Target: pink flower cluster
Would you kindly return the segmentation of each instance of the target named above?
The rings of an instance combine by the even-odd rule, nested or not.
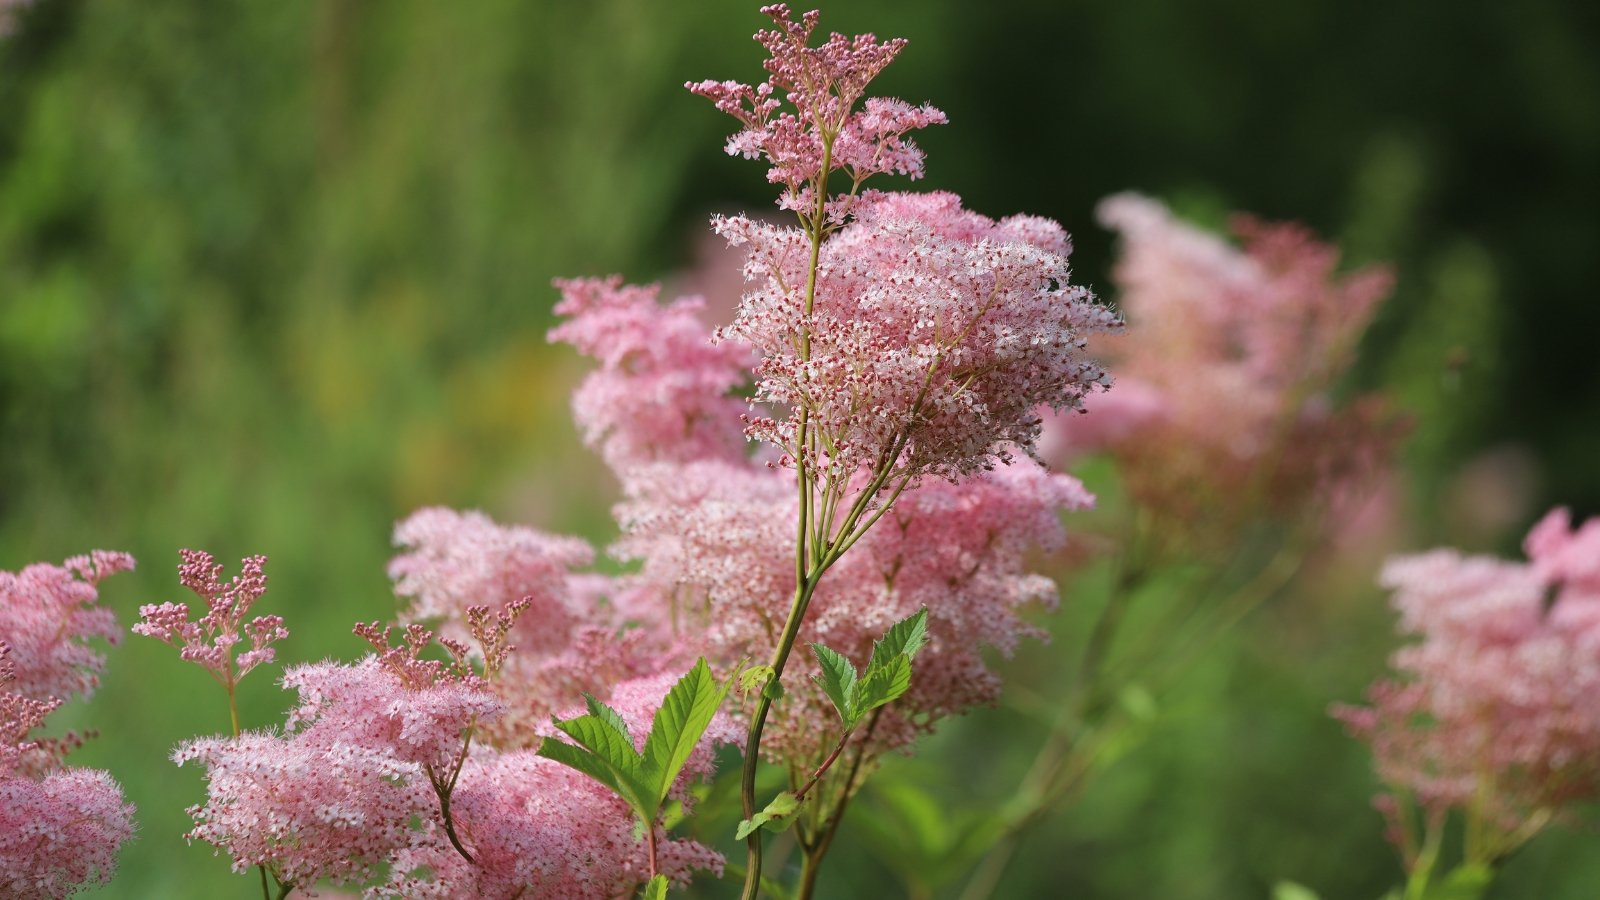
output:
[[[856,200],[853,219],[821,245],[813,306],[806,310],[798,289],[807,280],[806,232],[736,217],[719,219],[715,227],[734,244],[749,248],[745,274],[752,287],[720,339],[747,343],[760,353],[756,398],[784,415],[754,418],[747,433],[782,449],[787,464],[807,456],[798,442],[802,420],[815,432],[822,458],[804,459],[811,476],[836,482],[890,463],[904,476],[935,475],[953,480],[1010,459],[1014,450],[1031,453],[1041,430],[1037,408],[1076,409],[1090,389],[1110,383],[1104,371],[1084,357],[1087,335],[1115,328],[1115,319],[1082,288],[1069,285],[1069,238],[1058,224],[1037,217],[1017,216],[997,222],[961,208],[959,197],[945,193],[917,194],[869,192]]]
[[[747,349],[734,344],[711,345],[697,316],[705,304],[700,298],[681,298],[662,310],[656,303],[659,288],[624,286],[619,278],[557,280],[563,298],[554,311],[568,320],[550,332],[550,340],[568,343],[597,361],[599,369],[585,380],[572,399],[575,415],[587,444],[598,449],[612,469],[625,469],[649,461],[731,460],[743,457],[745,441],[721,425],[744,412],[744,402],[729,393],[745,381],[752,361]]]
[[[124,800],[120,786],[104,771],[62,766],[62,756],[81,741],[76,735],[45,739],[31,735],[68,695],[88,695],[96,685],[105,659],[84,643],[94,636],[114,641],[121,635],[111,611],[95,605],[98,582],[111,573],[133,569],[133,559],[125,554],[98,551],[57,566],[40,563],[26,567],[19,573],[0,572],[0,897],[63,899],[87,883],[109,881],[118,850],[133,833],[133,807]]]
[[[619,897],[647,878],[647,862],[632,814],[620,798],[584,775],[527,750],[476,754],[467,761],[453,805],[462,834],[473,848],[475,865],[436,841],[397,857],[390,884],[379,892],[380,896],[513,898],[520,895],[572,900]],[[617,710],[641,746],[657,708],[676,678],[671,674],[625,681],[612,692],[607,703]],[[692,840],[669,840],[660,828],[660,869],[680,888],[688,883],[691,871],[708,870],[720,876],[723,864],[721,855]],[[688,781],[709,777],[713,770],[712,743],[731,743],[736,735],[726,719],[720,716],[690,759],[672,797],[692,807]],[[562,714],[578,715],[582,709],[568,708]],[[547,722],[540,732],[553,733]]]
[[[1600,799],[1600,519],[1573,530],[1566,510],[1554,510],[1531,531],[1524,545],[1530,561],[1519,563],[1443,550],[1390,560],[1380,579],[1392,591],[1402,630],[1420,639],[1396,651],[1391,662],[1396,675],[1373,685],[1369,707],[1339,707],[1334,711],[1354,735],[1372,744],[1380,779],[1392,789],[1438,814],[1455,808],[1490,826],[1509,851],[1554,815],[1576,803]]]
[[[87,696],[93,692],[106,659],[89,642],[97,637],[115,645],[122,633],[112,611],[96,604],[99,582],[112,574],[134,569],[134,558],[124,553],[95,551],[88,555],[69,559],[59,566],[37,562],[16,573],[0,571],[0,639],[9,644],[17,676],[9,690],[37,699]]]
[[[1328,393],[1350,363],[1356,345],[1392,280],[1380,268],[1339,275],[1337,250],[1296,225],[1269,225],[1241,216],[1233,224],[1243,248],[1179,221],[1156,200],[1124,193],[1101,203],[1099,218],[1122,235],[1122,255],[1113,274],[1128,330],[1107,340],[1107,352],[1118,373],[1118,388],[1096,401],[1086,415],[1055,420],[1050,438],[1058,454],[1100,450],[1113,454],[1137,499],[1179,522],[1217,522],[1219,516],[1239,517],[1266,503],[1276,509],[1298,509],[1370,474],[1396,429],[1378,399],[1369,397],[1336,409]]]
[[[567,711],[584,690],[607,696],[642,737],[673,680],[660,668],[677,664],[674,655],[643,651],[594,588],[605,579],[569,573],[592,555],[582,542],[499,525],[480,514],[427,508],[398,526],[395,537],[408,549],[391,566],[398,592],[413,602],[407,616],[435,621],[441,636],[415,622],[399,631],[372,623],[355,629],[376,651],[355,664],[321,663],[291,668],[282,682],[300,696],[281,734],[249,731],[237,738],[205,738],[180,746],[174,759],[206,767],[208,801],[189,810],[196,823],[189,836],[228,850],[236,872],[263,865],[280,883],[309,888],[321,880],[367,886],[367,896],[611,898],[644,880],[647,858],[629,809],[597,783],[534,752],[553,712]],[[720,871],[722,857],[695,842],[662,840],[660,859],[670,878],[685,884],[694,868]],[[686,778],[708,776],[712,763],[709,741],[729,736],[721,719],[686,770]],[[447,658],[428,655],[436,643]]]
[[[395,528],[395,543],[406,549],[389,567],[397,594],[413,602],[401,618],[434,623],[442,635],[482,646],[491,635],[493,618],[507,616],[503,634],[494,640],[493,689],[506,706],[505,714],[487,727],[500,746],[537,746],[540,726],[584,692],[602,695],[615,683],[660,670],[672,660],[640,630],[621,633],[625,623],[639,624],[639,614],[654,615],[625,583],[572,571],[593,561],[593,549],[579,539],[547,535],[526,527],[498,525],[482,513],[428,508],[415,513]],[[650,429],[653,423],[638,419],[633,434]]]
[[[573,403],[582,433],[623,483],[617,556],[641,565],[620,577],[585,573],[593,552],[583,542],[496,523],[480,513],[425,508],[397,526],[391,575],[410,624],[399,648],[376,625],[359,628],[379,652],[358,664],[298,667],[284,681],[302,697],[283,734],[192,742],[177,754],[208,766],[209,802],[195,809],[195,836],[230,849],[237,869],[262,864],[283,881],[304,886],[320,878],[367,884],[386,866],[371,896],[613,898],[634,889],[650,870],[628,805],[588,777],[534,753],[551,713],[571,710],[584,691],[615,707],[640,742],[671,683],[697,655],[725,675],[747,658],[770,656],[797,583],[795,533],[802,482],[831,505],[853,495],[876,517],[818,587],[800,639],[822,641],[864,663],[873,642],[893,623],[927,606],[931,644],[918,654],[912,688],[858,737],[865,753],[904,745],[940,718],[994,699],[999,683],[982,658],[985,645],[1005,653],[1036,632],[1023,611],[1055,603],[1055,584],[1028,570],[1028,555],[1063,541],[1059,513],[1091,503],[1076,479],[1046,472],[1032,457],[1042,408],[1074,408],[1106,375],[1084,355],[1087,336],[1117,323],[1069,278],[1069,237],[1054,221],[1022,216],[995,221],[963,209],[955,195],[863,192],[872,174],[921,175],[922,155],[906,134],[945,119],[934,109],[862,96],[904,42],[835,35],[814,49],[815,12],[796,20],[783,5],[766,8],[778,27],[757,36],[771,55],[764,85],[707,82],[690,86],[742,122],[729,151],[767,158],[784,207],[800,213],[801,229],[776,228],[741,217],[718,220],[718,231],[747,250],[747,294],[734,321],[713,340],[693,299],[661,306],[656,288],[625,287],[619,279],[558,281],[566,321],[550,334],[599,361]],[[838,738],[835,713],[811,679],[791,676],[763,752],[776,761],[814,766]],[[694,868],[720,871],[722,858],[707,847],[661,836],[660,868],[680,886]],[[220,629],[188,624],[186,611],[155,609],[147,628],[187,647]],[[712,744],[734,740],[737,713],[715,720],[682,778],[709,776]],[[249,586],[220,591],[214,576],[199,588],[226,627]],[[451,662],[422,655],[435,630]],[[755,373],[754,402],[735,394]],[[845,193],[830,194],[830,175],[850,182]],[[796,653],[793,665],[810,675],[811,659]],[[747,436],[773,445],[750,453]]]
[[[288,636],[280,616],[259,616],[246,621],[250,608],[266,592],[265,556],[254,556],[243,559],[240,574],[225,585],[221,582],[222,568],[208,552],[186,549],[181,552],[180,583],[204,602],[207,612],[192,622],[187,604],[170,602],[139,607],[143,620],[132,627],[134,632],[179,647],[181,658],[197,663],[228,689],[256,666],[273,661],[276,651],[269,645]],[[251,648],[235,656],[234,648],[248,635]]]
[[[1050,473],[1025,458],[955,483],[935,479],[903,495],[893,509],[829,572],[816,593],[800,642],[820,641],[864,663],[874,639],[896,621],[928,606],[931,643],[918,654],[911,692],[882,715],[873,736],[875,750],[904,745],[940,718],[996,699],[1000,683],[981,658],[984,645],[1009,653],[1023,636],[1040,636],[1022,617],[1025,609],[1054,605],[1055,583],[1028,570],[1029,551],[1057,548],[1064,539],[1058,513],[1087,506],[1092,499],[1075,478]],[[765,466],[758,457],[680,461],[670,449],[670,438],[645,420],[619,420],[605,438],[664,448],[648,461],[631,460],[618,473],[628,495],[616,512],[624,533],[613,552],[643,565],[626,583],[633,595],[666,607],[678,646],[723,665],[770,653],[794,589],[793,526],[797,512],[794,470]],[[815,661],[798,653],[790,662],[796,668],[762,747],[773,760],[816,763],[828,750],[834,713],[822,690],[810,680]],[[612,302],[584,307],[581,316],[615,316],[624,298],[634,305],[624,313],[629,321],[679,317],[681,310],[656,304],[653,293],[627,292]],[[605,367],[591,377],[621,382],[629,373]],[[737,435],[740,421],[727,415],[716,423],[728,435]],[[688,401],[700,409],[715,395],[708,390]]]
[[[942,112],[875,97],[857,109],[869,83],[902,49],[905,41],[833,34],[818,47],[808,46],[819,18],[813,10],[796,22],[786,4],[762,9],[778,27],[755,35],[769,53],[767,81],[757,86],[710,81],[686,85],[743,124],[728,144],[729,153],[770,161],[769,180],[784,187],[778,205],[798,213],[799,227],[779,227],[740,216],[716,219],[717,232],[747,251],[745,278],[752,287],[720,339],[746,344],[757,352],[756,399],[771,409],[752,418],[746,433],[781,449],[783,464],[797,466],[817,484],[848,484],[861,470],[893,473],[885,483],[929,474],[954,479],[1009,459],[1013,449],[1032,454],[1041,427],[1036,408],[1076,408],[1091,387],[1109,383],[1103,372],[1083,357],[1086,335],[1115,326],[1115,319],[1069,281],[1070,242],[1059,224],[1023,215],[996,222],[963,209],[954,194],[893,194],[861,189],[870,176],[892,173],[921,177],[924,157],[905,134],[946,120]],[[850,184],[833,195],[830,181],[837,172]]]

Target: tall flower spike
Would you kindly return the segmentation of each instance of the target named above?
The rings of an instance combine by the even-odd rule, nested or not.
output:
[[[796,22],[786,3],[762,8],[778,27],[754,35],[770,55],[764,64],[770,75],[766,82],[753,86],[731,81],[689,82],[685,88],[712,101],[718,109],[735,117],[744,128],[727,140],[727,153],[751,159],[765,158],[771,165],[767,180],[784,187],[778,205],[809,216],[819,193],[826,194],[829,174],[840,170],[853,184],[839,205],[830,209],[835,224],[841,223],[862,183],[872,175],[894,172],[916,179],[922,175],[922,153],[906,135],[909,131],[947,121],[943,113],[929,106],[915,107],[898,100],[872,99],[862,111],[855,110],[869,84],[907,45],[902,38],[879,43],[871,33],[850,38],[834,32],[819,47],[808,46],[820,16],[813,10]]]

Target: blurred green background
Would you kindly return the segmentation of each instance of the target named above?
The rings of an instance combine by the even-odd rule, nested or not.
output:
[[[287,663],[359,654],[349,623],[392,614],[385,571],[390,524],[420,504],[459,505],[605,543],[614,488],[576,439],[566,399],[582,369],[569,351],[545,345],[554,276],[623,272],[629,280],[671,279],[702,255],[709,212],[769,205],[761,168],[720,152],[732,122],[681,88],[686,79],[759,77],[755,2],[120,2],[37,0],[0,44],[0,568],[106,547],[135,553],[141,570],[108,582],[103,597],[131,624],[138,604],[176,598],[177,548],[270,555],[268,609],[288,618]],[[1405,457],[1413,525],[1403,542],[1510,551],[1522,527],[1552,502],[1600,512],[1600,302],[1600,5],[1585,3],[1078,0],[1056,3],[853,2],[824,10],[823,27],[911,39],[878,91],[941,106],[952,124],[925,134],[930,188],[957,190],[979,212],[1054,216],[1076,235],[1079,280],[1105,289],[1111,241],[1091,220],[1098,198],[1135,187],[1208,221],[1230,208],[1303,221],[1344,244],[1352,262],[1392,261],[1400,284],[1369,337],[1355,384],[1392,390],[1417,420]],[[1373,789],[1366,752],[1323,715],[1329,701],[1355,699],[1396,640],[1370,568],[1349,567],[1255,618],[1195,671],[1150,740],[1030,839],[999,897],[1263,898],[1278,878],[1302,880],[1330,898],[1377,896],[1399,873],[1366,800]],[[164,761],[182,737],[226,729],[224,698],[199,671],[156,642],[131,638],[112,652],[103,689],[66,718],[103,734],[74,758],[113,770],[140,811],[141,832],[105,897],[248,897],[253,884],[181,837],[201,779]],[[1038,742],[1038,724],[1011,706],[952,722],[917,761],[894,763],[903,806],[921,837],[896,849],[901,868],[932,872],[944,827],[1012,785]],[[1592,833],[1544,835],[1513,862],[1495,897],[1593,898],[1600,876]],[[844,826],[822,896],[894,896],[903,892],[866,818]],[[1098,569],[1068,589],[1057,646],[1033,649],[1012,666],[1021,677],[1052,673],[1096,597]],[[280,722],[282,695],[264,673],[245,683],[246,726]]]

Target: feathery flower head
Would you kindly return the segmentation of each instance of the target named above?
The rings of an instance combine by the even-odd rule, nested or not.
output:
[[[172,758],[180,765],[194,760],[206,768],[207,802],[187,809],[195,824],[185,838],[207,842],[230,853],[233,871],[243,873],[256,866],[269,866],[284,883],[309,886],[324,878],[345,884],[368,882],[387,858],[420,840],[412,818],[429,814],[434,799],[417,764],[400,760],[384,748],[353,741],[328,740],[332,736],[319,730],[280,735],[248,731],[236,738],[205,738],[181,744]]]
[[[751,285],[732,324],[718,335],[748,343],[761,353],[755,399],[774,408],[776,415],[752,419],[747,433],[782,449],[787,466],[800,462],[815,476],[839,480],[887,461],[905,476],[962,477],[1033,451],[1042,425],[1037,408],[1072,409],[1095,387],[1110,384],[1105,372],[1085,357],[1087,335],[1116,327],[1115,317],[1093,303],[1088,290],[1069,284],[1069,238],[1057,223],[1022,215],[997,222],[964,209],[952,193],[906,194],[870,192],[859,199],[855,219],[821,245],[815,295],[809,311],[797,296],[796,285],[806,283],[805,232],[735,217],[718,219],[716,228],[733,243],[750,248],[745,274]],[[808,457],[797,442],[802,420],[819,434],[820,458]]]
[[[108,883],[114,870],[118,849],[134,833],[133,806],[125,801],[120,787],[106,771],[68,767],[37,779],[6,776],[0,768],[0,897],[65,899],[89,883]]]
[[[699,459],[737,460],[745,455],[745,441],[737,423],[746,403],[729,392],[743,383],[753,362],[748,349],[735,343],[714,344],[698,316],[705,306],[701,298],[683,298],[665,306],[658,302],[659,286],[626,286],[615,276],[605,279],[556,280],[563,298],[554,311],[567,319],[549,333],[549,340],[568,343],[599,363],[573,395],[573,410],[587,446],[598,450],[609,466],[620,475],[647,462],[686,462]]]
[[[13,673],[10,690],[34,699],[86,697],[93,692],[106,659],[88,643],[96,637],[115,645],[122,633],[111,610],[97,605],[99,583],[111,574],[133,570],[135,561],[128,554],[98,550],[67,560],[59,566],[37,562],[16,573],[0,571],[0,640],[11,647],[8,657]]]
[[[581,539],[549,535],[527,527],[499,525],[481,512],[432,507],[419,510],[396,526],[393,542],[406,550],[391,561],[388,569],[398,595],[413,602],[402,614],[402,620],[437,622],[442,639],[461,644],[472,638],[467,609],[481,605],[498,614],[513,602],[526,600],[528,609],[520,618],[524,625],[513,629],[514,643],[528,652],[554,651],[565,645],[568,633],[585,618],[568,588],[572,569],[590,564],[594,550]]]
[[[76,734],[55,738],[29,737],[63,702],[49,691],[86,694],[95,686],[104,659],[82,643],[90,635],[115,640],[119,632],[109,611],[93,606],[98,581],[108,574],[133,568],[131,556],[99,552],[69,560],[62,566],[34,564],[16,574],[0,573],[0,604],[7,616],[0,620],[0,897],[65,898],[89,882],[109,882],[120,845],[133,835],[133,806],[125,802],[120,786],[105,771],[63,767],[62,757],[82,741]],[[21,640],[28,653],[20,654],[7,638]]]

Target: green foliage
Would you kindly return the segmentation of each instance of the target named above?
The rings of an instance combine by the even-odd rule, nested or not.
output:
[[[663,900],[667,897],[669,882],[665,875],[657,874],[647,883],[641,895],[641,900]]]
[[[1495,873],[1491,867],[1480,864],[1463,864],[1450,872],[1439,882],[1429,885],[1418,900],[1481,900],[1488,892],[1493,883]]]
[[[643,754],[637,750],[624,722],[614,709],[585,694],[589,713],[572,719],[554,721],[555,726],[576,742],[576,746],[554,738],[544,738],[537,753],[575,769],[608,787],[627,803],[644,827],[653,828],[667,794],[735,681],[736,673],[719,686],[702,656],[693,668],[674,684],[654,717]]]
[[[911,674],[911,659],[926,642],[926,626],[927,612],[925,608],[891,627],[882,639],[876,641],[867,670],[859,675],[854,665],[843,655],[819,643],[810,645],[822,669],[816,679],[837,710],[847,732],[853,730],[868,713],[897,699],[909,689]]]
[[[739,677],[739,690],[743,695],[762,690],[772,683],[775,670],[771,665],[763,664],[744,668]]]
[[[1280,881],[1273,888],[1272,900],[1320,900],[1319,894],[1306,887],[1291,881]]]
[[[804,804],[791,791],[782,791],[772,799],[764,809],[748,819],[741,821],[736,831],[736,839],[743,840],[760,827],[772,831],[781,831],[787,828]]]

